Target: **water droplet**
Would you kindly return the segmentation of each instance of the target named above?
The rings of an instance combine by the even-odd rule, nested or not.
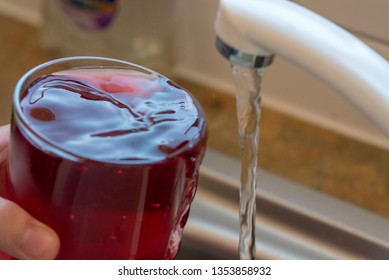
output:
[[[75,220],[75,216],[76,215],[72,214],[68,217],[71,219],[69,220],[73,222]]]
[[[118,169],[116,173],[119,175],[123,174],[123,170],[122,169]]]
[[[152,206],[154,208],[159,208],[162,206],[158,203],[153,203]]]

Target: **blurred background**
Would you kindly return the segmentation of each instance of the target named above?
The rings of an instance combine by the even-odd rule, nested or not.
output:
[[[209,147],[239,159],[239,147],[236,124],[234,92],[229,63],[218,54],[214,46],[215,37],[213,27],[218,0],[150,0],[106,1],[99,6],[89,6],[92,1],[40,0],[0,0],[0,93],[0,126],[10,121],[12,91],[18,79],[29,69],[43,62],[54,58],[72,55],[100,55],[128,60],[156,70],[171,78],[190,91],[200,101],[206,112],[210,127]],[[355,108],[326,85],[301,69],[277,57],[275,63],[265,71],[262,94],[263,108],[261,124],[259,160],[262,168],[316,190],[346,201],[382,216],[389,217],[389,140]],[[388,24],[389,2],[382,0],[365,1],[301,0],[296,2],[306,6],[326,16],[348,29],[386,57],[389,58],[389,41]]]

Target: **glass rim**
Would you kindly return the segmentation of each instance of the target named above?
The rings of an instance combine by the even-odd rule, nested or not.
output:
[[[18,81],[14,89],[12,100],[12,114],[15,124],[19,126],[19,130],[30,143],[40,149],[45,145],[50,146],[50,151],[45,149],[45,152],[75,162],[91,162],[102,163],[112,165],[127,166],[143,165],[153,163],[162,163],[174,157],[188,149],[190,145],[194,146],[200,142],[206,132],[207,128],[204,111],[194,96],[184,89],[189,95],[197,111],[199,118],[204,120],[199,128],[199,136],[165,157],[161,159],[139,160],[108,161],[90,158],[65,149],[35,129],[31,127],[21,107],[21,96],[26,88],[40,76],[47,75],[55,71],[49,71],[45,74],[43,73],[34,77],[34,75],[40,71],[51,67],[56,68],[60,71],[75,69],[92,69],[108,67],[116,67],[119,69],[127,70],[131,69],[138,70],[151,74],[163,75],[155,71],[134,63],[118,59],[96,56],[73,56],[55,59],[45,62],[34,67],[25,73]],[[104,62],[106,65],[100,65],[94,64],[89,67],[84,63],[82,67],[77,67],[59,68],[67,64],[85,61]],[[124,68],[119,68],[121,64]]]

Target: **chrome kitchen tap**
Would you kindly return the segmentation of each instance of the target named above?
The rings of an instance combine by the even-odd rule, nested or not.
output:
[[[274,55],[279,55],[311,72],[335,88],[370,118],[385,134],[389,137],[389,62],[357,38],[337,25],[309,10],[292,2],[284,0],[220,0],[215,26],[217,37],[217,49],[233,63],[249,67],[264,67],[271,64]]]

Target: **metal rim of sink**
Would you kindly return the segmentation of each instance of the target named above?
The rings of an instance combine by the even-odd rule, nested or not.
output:
[[[257,259],[389,259],[389,220],[350,204],[300,185],[260,169],[258,173],[258,182],[256,232]],[[238,235],[239,231],[238,210],[240,167],[240,161],[229,157],[213,150],[209,150],[200,171],[200,177],[197,195],[192,205],[191,212],[184,234],[182,248],[177,259],[238,259]]]

